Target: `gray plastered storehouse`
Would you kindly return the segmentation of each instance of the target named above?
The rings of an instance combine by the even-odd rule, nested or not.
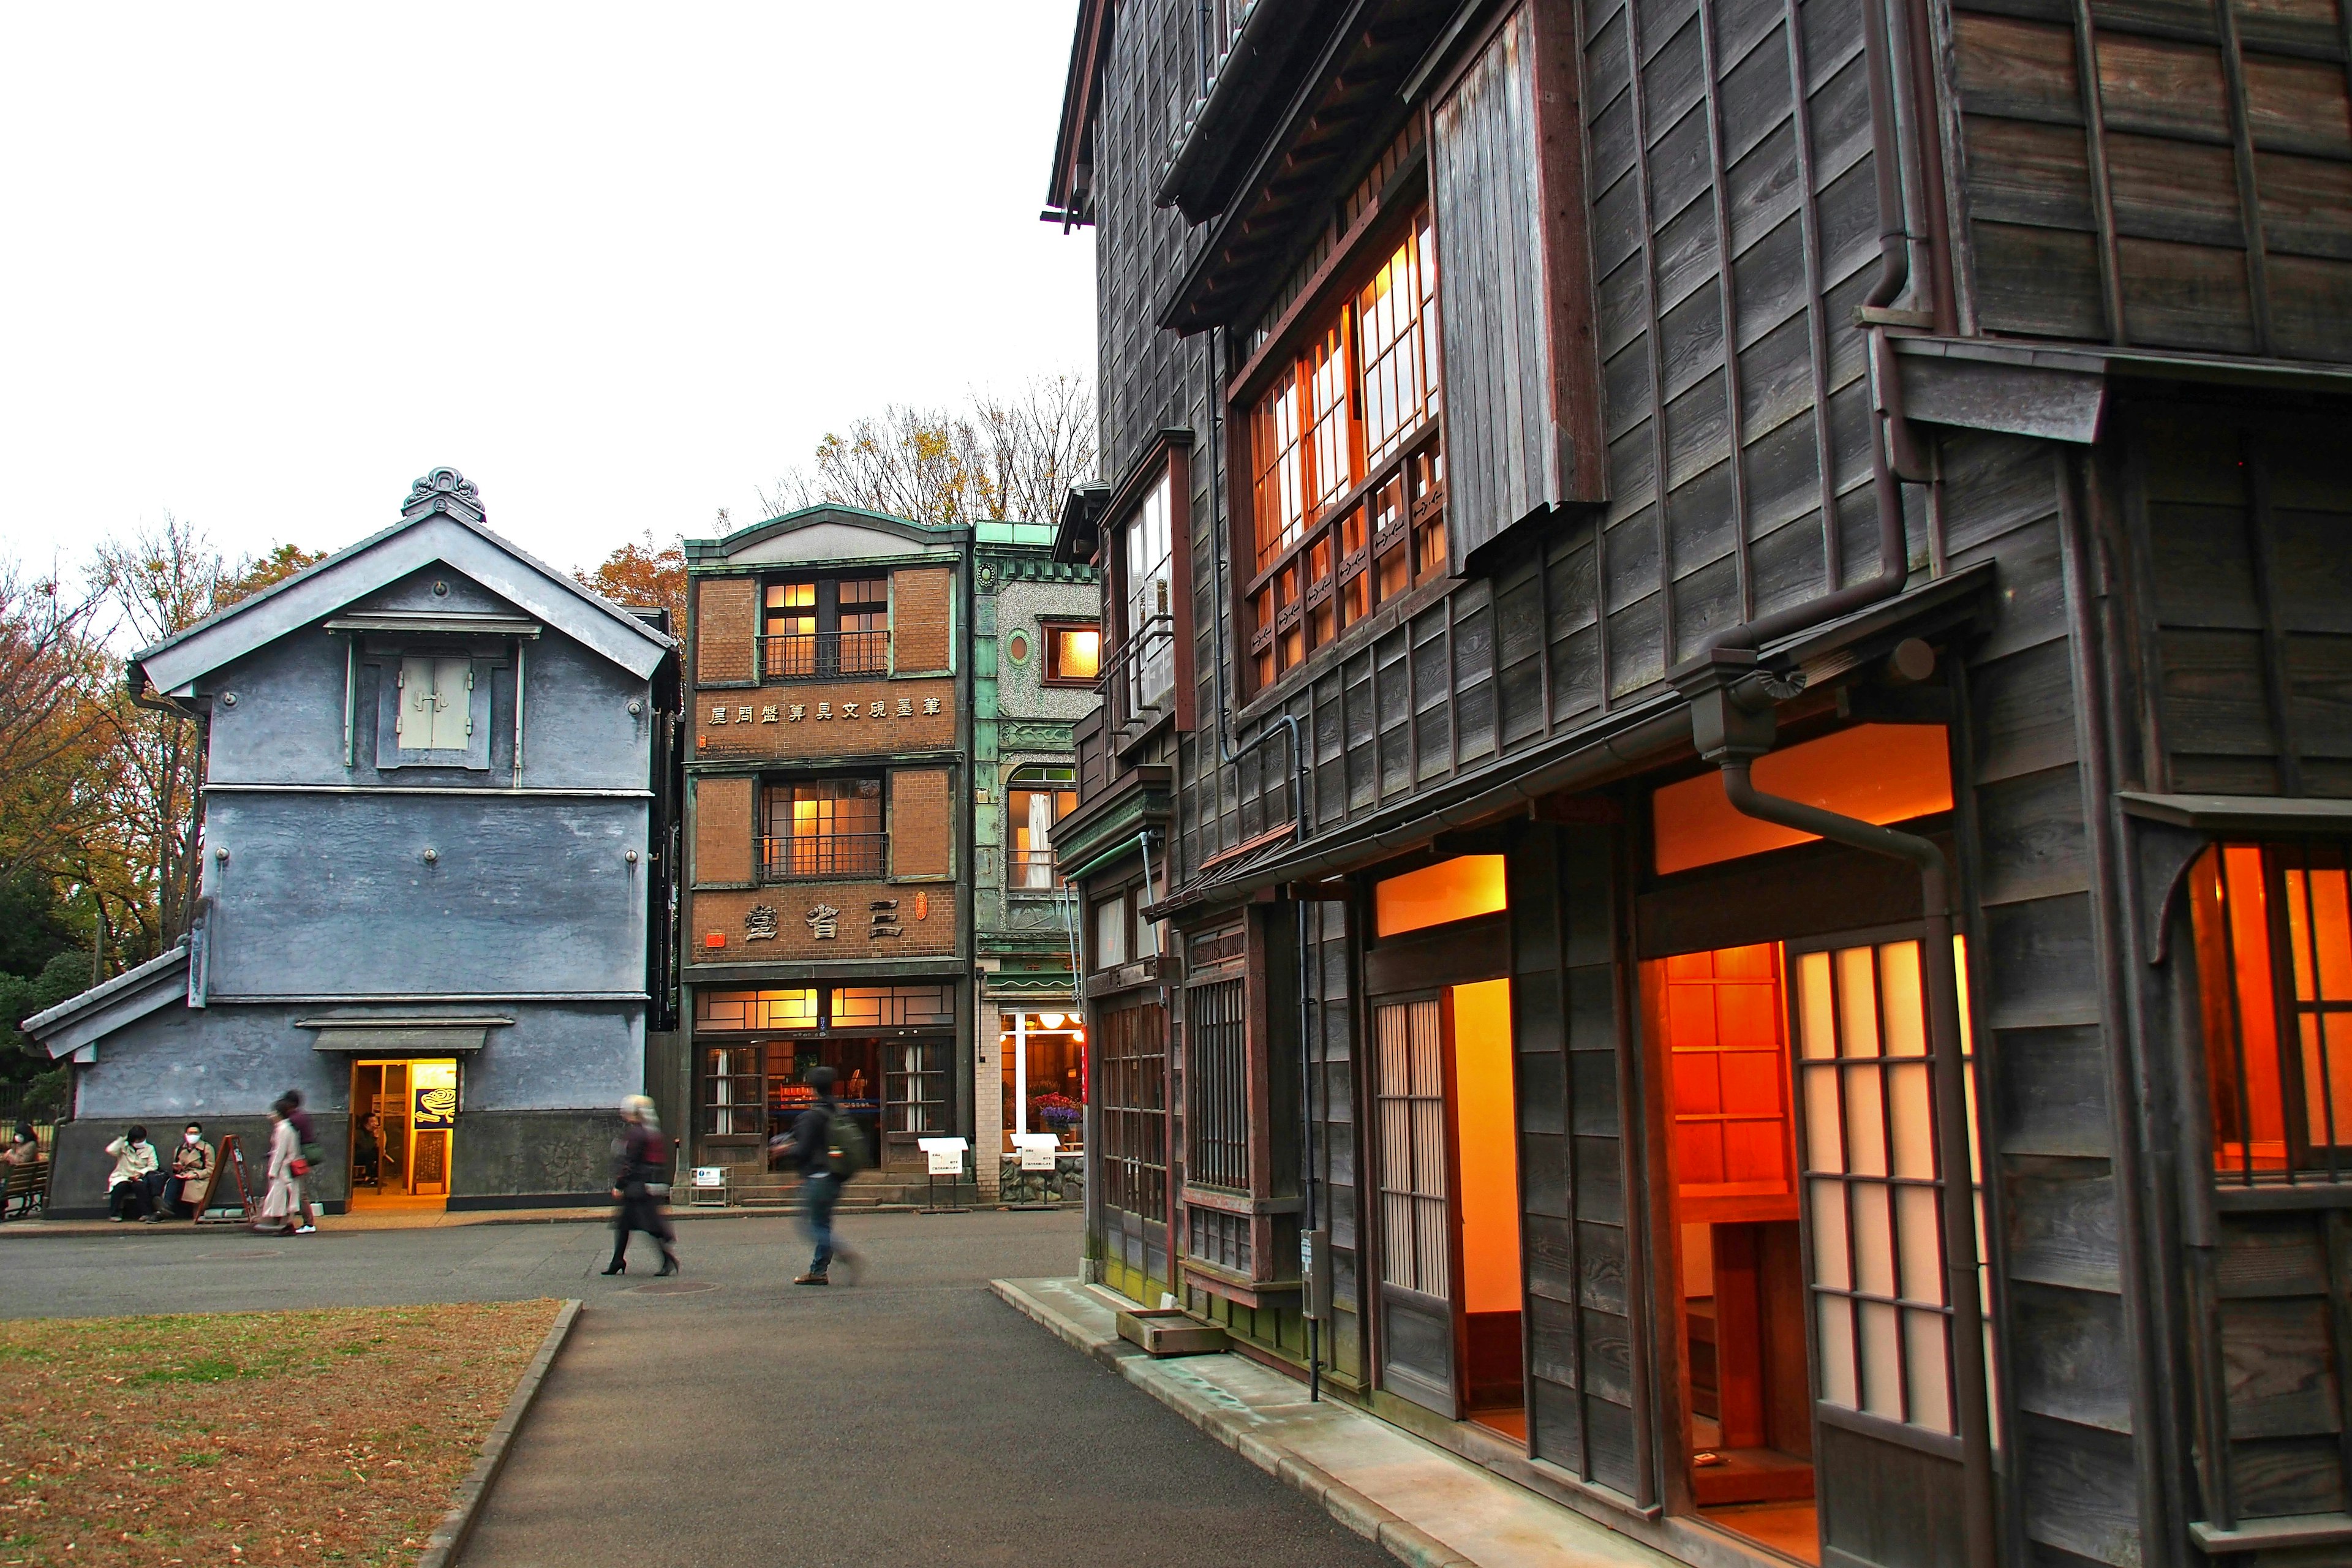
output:
[[[453,1208],[602,1199],[618,1099],[643,1087],[646,1028],[663,1018],[677,658],[664,615],[616,606],[489,532],[475,486],[444,468],[417,481],[396,524],[131,658],[126,677],[137,699],[190,714],[203,732],[202,887],[191,931],[162,956],[27,1021],[28,1033],[73,1068],[72,1122],[60,1132],[51,1208],[61,1216],[102,1211],[110,1163],[103,1145],[137,1121],[164,1148],[184,1121],[238,1135],[256,1171],[268,1142],[267,1105],[289,1087],[302,1090],[327,1152],[317,1193],[334,1206],[348,1198],[354,1061],[456,1061],[457,1097],[440,1184]]]

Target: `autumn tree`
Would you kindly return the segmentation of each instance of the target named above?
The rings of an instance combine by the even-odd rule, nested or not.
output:
[[[96,638],[105,598],[102,590],[68,591],[54,573],[34,578],[0,565],[0,882],[13,879],[97,826],[106,806],[98,783],[110,735],[112,665]]]
[[[593,569],[575,569],[573,575],[581,584],[613,602],[626,606],[661,606],[669,612],[671,635],[683,637],[685,628],[687,574],[681,539],[674,539],[666,545],[659,544],[648,529],[640,541],[621,544]]]
[[[856,506],[934,523],[967,523],[983,520],[1054,521],[1071,485],[1094,477],[1097,427],[1091,391],[1085,378],[1067,374],[1034,379],[1014,397],[976,393],[963,412],[895,405],[822,437],[809,468],[791,469],[758,495],[772,517],[822,501]]]

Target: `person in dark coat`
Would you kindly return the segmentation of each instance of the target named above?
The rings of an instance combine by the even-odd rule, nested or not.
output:
[[[673,1230],[663,1210],[669,1166],[667,1140],[661,1134],[653,1100],[644,1095],[632,1095],[622,1100],[623,1134],[614,1145],[615,1163],[612,1194],[619,1205],[614,1217],[614,1247],[610,1265],[602,1272],[608,1276],[626,1273],[625,1254],[631,1232],[642,1230],[657,1240],[663,1260],[656,1277],[674,1275],[679,1271]]]
[[[830,1154],[833,1121],[843,1114],[834,1092],[837,1076],[834,1068],[821,1065],[811,1071],[808,1081],[816,1097],[786,1137],[784,1151],[803,1173],[802,1196],[805,1220],[814,1247],[810,1268],[793,1282],[804,1286],[828,1286],[831,1263],[837,1258],[853,1272],[860,1262],[859,1257],[835,1237],[832,1221],[846,1178],[835,1173]]]

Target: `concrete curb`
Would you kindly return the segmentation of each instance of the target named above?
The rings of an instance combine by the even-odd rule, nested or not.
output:
[[[581,1299],[565,1300],[532,1362],[521,1375],[502,1413],[488,1435],[475,1466],[458,1489],[456,1501],[433,1533],[417,1563],[417,1568],[451,1568],[464,1550],[482,1508],[510,1452],[517,1433],[584,1305]]]
[[[1150,1358],[1121,1339],[1092,1336],[1003,1280],[992,1280],[991,1290],[1004,1303],[1074,1348],[1093,1357],[1261,1469],[1319,1502],[1335,1521],[1415,1568],[1479,1568],[1478,1564],[1314,1464],[1268,1443],[1214,1400],[1186,1396],[1181,1391],[1139,1375]]]
[[[458,1219],[441,1217],[417,1224],[328,1224],[319,1234],[348,1236],[478,1226],[587,1224],[610,1225],[613,1212],[609,1204],[552,1211],[505,1214],[499,1210],[460,1211],[484,1217]],[[216,1233],[223,1237],[246,1234],[242,1226],[220,1225],[195,1231],[184,1221],[163,1226],[114,1225],[103,1220],[24,1220],[0,1225],[0,1242],[12,1237],[163,1237]],[[797,1206],[692,1208],[673,1206],[666,1212],[672,1222],[801,1217],[804,1211]],[[930,1213],[910,1205],[844,1205],[838,1212],[849,1217]],[[953,1211],[979,1215],[1042,1211],[991,1204]],[[1066,1205],[1055,1212],[1078,1212],[1078,1205]],[[343,1215],[328,1216],[331,1222],[354,1217]]]

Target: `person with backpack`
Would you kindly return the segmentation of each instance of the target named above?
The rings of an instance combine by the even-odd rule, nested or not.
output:
[[[782,1143],[783,1152],[798,1165],[803,1176],[802,1195],[805,1218],[814,1249],[809,1269],[793,1281],[803,1286],[828,1286],[830,1266],[837,1257],[853,1274],[863,1259],[835,1238],[833,1226],[835,1211],[846,1181],[866,1164],[865,1137],[853,1120],[843,1113],[833,1091],[838,1078],[834,1068],[821,1065],[811,1071],[808,1081],[816,1097]]]
[[[323,1208],[311,1195],[314,1184],[312,1176],[322,1168],[323,1149],[317,1140],[310,1117],[303,1108],[303,1097],[299,1089],[289,1088],[281,1098],[288,1107],[288,1120],[296,1131],[301,1169],[296,1173],[301,1178],[299,1187],[300,1200],[296,1234],[315,1234],[317,1218]]]
[[[620,1204],[614,1217],[614,1241],[612,1260],[603,1273],[607,1276],[625,1274],[627,1245],[632,1232],[642,1230],[656,1240],[663,1258],[656,1278],[679,1273],[673,1229],[661,1209],[668,1193],[667,1142],[661,1134],[653,1100],[645,1095],[629,1095],[620,1102],[623,1133],[614,1145],[615,1164],[612,1194]]]

